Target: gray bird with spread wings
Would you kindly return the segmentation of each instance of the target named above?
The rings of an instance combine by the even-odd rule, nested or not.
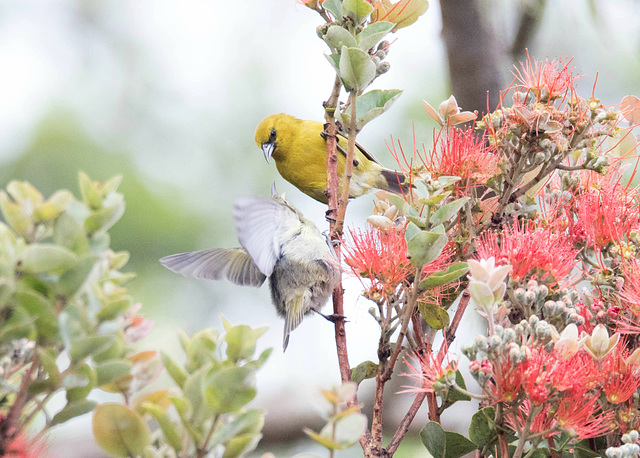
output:
[[[272,300],[279,315],[285,319],[283,343],[283,350],[287,348],[290,333],[301,323],[304,315],[319,311],[324,306],[340,278],[340,270],[332,248],[323,234],[295,208],[286,202],[283,197],[275,195],[271,198],[242,198],[237,200],[234,206],[234,218],[237,235],[242,248],[222,248],[175,254],[163,258],[159,261],[173,272],[200,279],[226,279],[238,285],[260,287],[268,276]]]

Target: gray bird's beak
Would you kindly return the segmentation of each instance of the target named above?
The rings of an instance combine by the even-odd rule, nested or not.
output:
[[[263,151],[267,163],[270,163],[271,158],[275,148],[275,144],[273,143],[265,142],[267,143],[262,143],[261,147]]]

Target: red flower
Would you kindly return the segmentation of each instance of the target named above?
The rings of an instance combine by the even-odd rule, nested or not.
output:
[[[524,364],[523,375],[523,387],[533,405],[538,405],[547,402],[551,397],[560,393],[565,393],[571,396],[575,395],[584,396],[587,386],[587,382],[591,374],[590,366],[585,366],[583,359],[575,356],[569,359],[564,358],[554,352],[550,353],[541,348],[532,348],[530,355]]]
[[[15,438],[5,451],[4,457],[11,458],[42,458],[46,457],[44,444],[40,442],[35,442],[29,439],[22,433]]]
[[[576,192],[569,208],[568,221],[569,234],[575,243],[585,243],[590,246],[602,248],[611,242],[619,242],[633,229],[637,227],[640,221],[640,217],[637,206],[634,202],[634,193],[627,190],[620,183],[620,174],[616,172],[596,178],[594,173],[587,174],[585,187]]]
[[[469,128],[465,130],[449,129],[441,131],[445,136],[440,142],[440,152],[438,156],[435,146],[428,156],[425,166],[434,176],[461,176],[463,185],[468,185],[468,181],[473,180],[482,181],[492,176],[497,171],[497,158],[487,146],[484,136],[476,136],[474,129]]]
[[[581,396],[563,399],[558,403],[558,407],[555,413],[555,418],[557,425],[577,436],[578,439],[585,439],[600,436],[611,431],[610,422],[613,417],[613,412],[601,413],[597,413],[600,408],[597,394],[592,394],[586,397],[583,393]]]
[[[490,395],[497,401],[511,402],[515,400],[522,386],[523,380],[523,364],[513,363],[508,354],[503,354],[493,361],[493,376],[491,381],[487,384],[485,388]]]
[[[415,270],[408,259],[407,248],[404,232],[393,231],[383,232],[369,226],[365,231],[359,230],[349,230],[349,238],[344,242],[345,261],[357,276],[370,278],[371,284],[368,293],[382,293],[386,295],[392,295],[400,284],[406,281],[408,275]]]
[[[575,77],[572,72],[573,68],[569,67],[570,61],[565,64],[562,60],[557,59],[550,61],[546,58],[544,62],[539,62],[534,58],[530,58],[527,54],[527,60],[520,64],[520,69],[516,68],[513,73],[517,82],[522,90],[528,90],[534,93],[539,100],[543,89],[552,99],[560,96],[573,89]]]
[[[603,389],[609,402],[613,404],[619,404],[628,400],[640,386],[640,379],[633,369],[626,361],[628,356],[628,351],[624,350],[623,345],[618,345],[615,351],[612,352],[604,362],[601,373],[601,377],[604,382]]]
[[[478,240],[477,253],[477,259],[494,257],[496,264],[508,264],[512,265],[511,277],[515,282],[536,275],[542,280],[549,279],[550,282],[555,283],[565,278],[575,265],[575,257],[577,252],[566,237],[556,232],[552,226],[543,226],[539,221],[528,221],[520,222],[515,219],[511,226],[505,225],[502,232],[492,232],[486,233]]]
[[[448,385],[447,380],[455,380],[455,375],[457,368],[457,361],[450,361],[449,357],[447,352],[429,352],[427,354],[415,353],[407,358],[403,359],[410,373],[402,373],[401,376],[407,376],[416,381],[419,386],[403,386],[404,389],[398,393],[418,393],[423,392],[432,393],[439,390],[433,386],[438,382],[443,384],[441,389]]]

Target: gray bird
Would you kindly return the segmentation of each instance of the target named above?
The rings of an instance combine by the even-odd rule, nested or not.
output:
[[[185,276],[201,279],[226,279],[238,285],[260,287],[268,276],[272,300],[278,313],[284,320],[283,352],[287,347],[290,333],[302,322],[304,316],[314,312],[320,313],[340,278],[340,270],[333,249],[325,236],[295,208],[286,202],[283,197],[275,195],[271,198],[241,198],[236,201],[233,210],[237,236],[242,248],[222,248],[175,254],[164,257],[160,261],[166,268]]]

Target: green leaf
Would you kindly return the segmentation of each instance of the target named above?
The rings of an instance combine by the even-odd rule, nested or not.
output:
[[[251,358],[255,352],[257,339],[266,332],[267,328],[263,327],[255,329],[255,330],[246,325],[237,325],[228,329],[224,337],[227,344],[226,354],[228,358],[234,362],[237,362],[241,360],[247,360]]]
[[[31,289],[23,289],[15,293],[15,297],[17,298],[19,303],[31,316],[35,318],[35,325],[36,329],[41,336],[52,339],[56,337],[58,332],[58,320],[54,310],[55,306],[47,297]]]
[[[85,399],[96,385],[97,376],[95,370],[87,364],[85,364],[66,376],[62,381],[62,385],[66,388],[66,398],[69,403]]]
[[[212,437],[212,443],[226,443],[230,441],[236,436],[247,434],[255,435],[260,433],[264,424],[264,411],[257,409],[251,409],[238,415],[231,421],[220,425],[215,431]]]
[[[233,438],[225,444],[224,452],[221,458],[235,458],[245,456],[249,452],[254,450],[257,446],[262,436],[261,434],[242,434]]]
[[[86,173],[80,170],[79,175],[79,184],[81,193],[83,200],[89,207],[93,209],[97,209],[101,208],[102,202],[102,194],[98,191],[97,184],[98,183],[94,183]]]
[[[350,91],[354,90],[358,93],[366,88],[376,76],[376,66],[369,54],[357,48],[348,48],[344,45],[340,54],[339,73],[347,90]]]
[[[116,359],[97,364],[95,368],[97,376],[97,386],[101,386],[117,380],[130,374],[131,370],[133,367],[133,363],[127,360],[121,359]]]
[[[96,407],[93,418],[93,431],[95,439],[99,446],[109,453],[121,457],[125,457],[139,455],[144,455],[146,447],[150,444],[150,431],[147,425],[135,411],[123,405],[112,403],[106,403]]]
[[[333,440],[329,437],[315,432],[307,428],[303,428],[303,432],[309,436],[313,440],[329,450],[341,450],[343,445],[338,442]]]
[[[427,11],[429,4],[427,0],[401,0],[392,6],[392,17],[390,20],[396,24],[394,32],[400,28],[405,27],[415,22],[419,17]]]
[[[197,423],[211,417],[215,412],[207,411],[208,406],[204,401],[204,380],[209,368],[205,366],[188,376],[184,383],[183,392],[192,409],[190,420]]]
[[[495,408],[490,406],[481,409],[472,416],[471,422],[469,428],[469,437],[473,443],[475,443],[478,448],[483,448],[491,444],[497,440],[498,434],[495,424]]]
[[[418,309],[422,317],[427,323],[431,327],[436,330],[443,329],[449,325],[449,316],[446,310],[444,309],[438,304],[419,302],[418,305]]]
[[[113,342],[106,348],[101,350],[96,353],[92,354],[92,359],[95,363],[99,363],[118,358],[122,357],[124,355],[125,345],[124,340],[122,334],[116,336]]]
[[[38,273],[55,271],[67,269],[77,263],[78,259],[75,253],[63,246],[54,244],[40,243],[34,243],[25,248],[18,256],[19,269],[24,272],[33,273]]]
[[[405,232],[405,239],[408,241],[415,237],[417,235],[422,232],[422,231],[419,226],[412,222],[408,222]]]
[[[439,228],[435,227],[432,231],[422,231],[416,235],[407,242],[407,250],[409,254],[411,263],[415,266],[421,267],[433,261],[439,257],[448,241],[447,235],[436,231]]]
[[[355,367],[351,369],[351,380],[359,385],[363,380],[375,377],[378,369],[378,364],[374,363],[370,361],[364,361]]]
[[[333,49],[337,50],[341,50],[343,46],[352,47],[356,47],[357,43],[353,35],[343,27],[337,25],[333,25],[328,28],[326,35],[323,38],[326,43]]]
[[[469,270],[466,262],[457,262],[450,265],[446,270],[433,273],[420,282],[419,289],[425,290],[434,288],[454,281],[466,274]]]
[[[370,24],[366,27],[357,35],[358,47],[364,51],[367,51],[377,45],[393,28],[395,24],[383,21],[379,21]]]
[[[390,90],[372,90],[362,95],[357,98],[356,114],[357,124],[357,129],[361,129],[366,124],[388,110],[399,97],[403,91],[396,89]]]
[[[48,374],[49,378],[54,385],[56,385],[60,382],[59,376],[60,376],[56,361],[57,357],[54,353],[53,348],[49,348],[37,347],[36,350],[40,358],[40,362],[47,374]]]
[[[104,305],[104,307],[98,312],[96,316],[100,321],[104,321],[113,320],[122,315],[128,310],[130,309],[133,303],[131,297],[126,296],[123,298],[111,301]]]
[[[36,338],[34,319],[28,312],[21,307],[15,307],[10,312],[10,316],[0,327],[0,342],[5,342],[12,339],[25,338],[32,340]]]
[[[89,250],[89,246],[83,226],[68,212],[65,212],[56,219],[53,228],[53,240],[56,244],[64,246],[77,253],[87,253]],[[86,212],[86,208],[79,203],[74,204],[80,207],[81,206]]]
[[[122,216],[125,210],[125,204],[120,195],[119,201],[112,204],[111,206],[103,208],[92,213],[85,221],[84,227],[88,234],[93,236],[102,234],[109,230]]]
[[[56,414],[52,419],[51,426],[63,423],[71,419],[88,413],[94,410],[98,403],[94,401],[85,399],[80,399],[72,402],[68,402],[63,409]]]
[[[71,343],[70,356],[73,361],[79,361],[95,353],[98,353],[105,349],[113,343],[116,338],[112,335],[94,335],[92,336],[87,336],[74,339]]]
[[[452,404],[458,401],[470,401],[472,398],[467,394],[459,391],[454,388],[449,391],[447,398],[447,402]],[[463,377],[460,371],[458,369],[456,372],[456,385],[465,390],[466,390],[466,385]]]
[[[150,402],[144,402],[141,407],[157,421],[161,429],[168,444],[179,453],[182,449],[182,440],[175,426],[165,411],[156,405]]]
[[[470,197],[464,197],[451,202],[450,202],[440,208],[431,216],[430,223],[433,225],[437,225],[443,223],[449,222],[453,217],[457,215],[459,211],[470,199]]]
[[[343,19],[344,15],[343,13],[343,9],[341,0],[324,0],[322,3],[322,7],[332,15],[335,19],[339,21]]]
[[[476,445],[464,436],[458,433],[451,431],[445,431],[446,439],[446,450],[445,457],[450,458],[458,458],[463,456],[477,449]]]
[[[340,73],[339,67],[340,63],[340,54],[336,53],[329,54],[325,53],[324,55],[325,57],[334,69],[339,76]],[[336,114],[340,114],[338,110],[336,110]]]
[[[228,413],[236,411],[240,409],[254,398],[257,392],[255,385],[255,377],[253,371],[245,367],[228,367],[217,370],[210,369],[204,379],[204,398],[205,402],[214,412],[221,413]]]
[[[357,26],[360,24],[367,19],[374,9],[372,5],[365,0],[343,0],[342,4],[343,14],[351,18]]]
[[[415,210],[411,207],[407,201],[400,196],[391,193],[387,193],[385,197],[391,204],[395,206],[402,215],[410,215],[411,213],[415,213]]]
[[[335,440],[342,444],[343,448],[347,448],[355,444],[364,433],[367,425],[367,419],[365,415],[358,412],[354,412],[337,420],[333,426],[328,424],[325,426],[327,434],[332,434],[331,430],[333,430]]]
[[[430,421],[424,427],[420,432],[420,437],[424,445],[433,458],[444,458],[446,449],[446,435],[441,425],[434,421]]]
[[[63,274],[55,286],[56,294],[69,298],[73,297],[80,289],[84,283],[88,280],[89,274],[98,260],[98,258],[94,256],[86,256]]]
[[[161,358],[164,366],[167,371],[172,378],[180,388],[183,388],[186,380],[187,376],[181,366],[176,363],[166,352],[161,352]]]

